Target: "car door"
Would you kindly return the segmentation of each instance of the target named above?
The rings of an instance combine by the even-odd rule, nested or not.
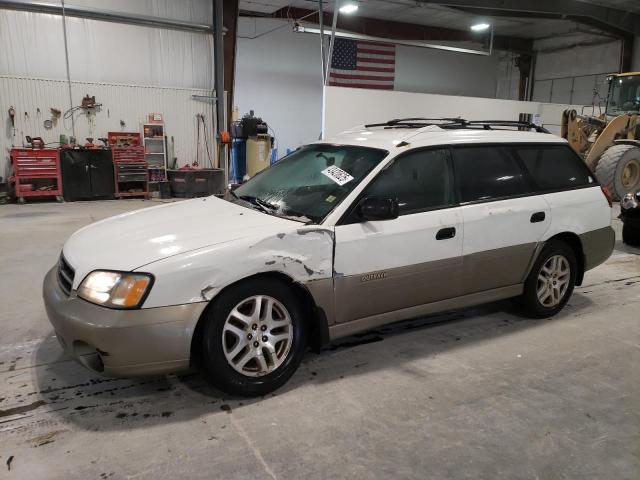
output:
[[[335,227],[334,286],[337,324],[457,296],[461,290],[462,218],[459,207],[454,205],[453,175],[449,149],[429,149],[412,151],[395,159],[365,189],[361,198],[369,196],[396,198],[399,204],[399,217],[392,220],[362,221],[355,205],[344,222]]]
[[[538,243],[551,223],[550,208],[543,196],[534,194],[530,183],[519,162],[506,147],[487,145],[478,145],[452,148],[454,165],[465,234],[463,244],[463,293],[468,294],[522,283]]]

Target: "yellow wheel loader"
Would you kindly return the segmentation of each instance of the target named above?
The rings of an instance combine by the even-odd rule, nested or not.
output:
[[[576,110],[567,110],[563,112],[561,134],[575,151],[583,157],[586,163],[594,172],[599,182],[609,190],[615,199],[620,199],[628,192],[640,190],[640,124],[637,119],[640,114],[640,72],[629,72],[610,76],[608,93],[605,112],[596,116],[595,107],[592,115],[578,114]]]

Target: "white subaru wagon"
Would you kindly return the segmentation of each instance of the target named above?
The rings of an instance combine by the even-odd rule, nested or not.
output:
[[[361,127],[299,149],[237,188],[227,199],[207,197],[135,211],[98,222],[76,231],[65,244],[57,265],[45,276],[43,292],[47,314],[63,347],[86,367],[109,376],[160,374],[199,365],[218,388],[234,394],[261,395],[280,387],[293,375],[307,348],[391,322],[516,296],[527,315],[547,318],[562,309],[586,272],[609,258],[616,240],[611,225],[610,196],[564,140],[528,123],[409,119]]]

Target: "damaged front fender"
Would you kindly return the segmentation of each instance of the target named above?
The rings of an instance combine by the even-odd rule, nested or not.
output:
[[[223,288],[240,280],[260,273],[277,272],[287,276],[296,282],[305,285],[332,278],[334,238],[333,228],[320,228],[316,226],[302,227],[298,226],[287,231],[272,231],[267,235],[255,236],[224,244],[205,248],[174,257],[168,258],[146,267],[156,278],[156,283],[145,303],[144,308],[166,305],[169,301],[173,304],[178,304],[211,301]]]

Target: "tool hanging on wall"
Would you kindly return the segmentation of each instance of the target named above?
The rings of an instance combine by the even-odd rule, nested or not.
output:
[[[213,168],[213,163],[209,149],[208,134],[204,113],[196,114],[197,126],[197,135],[196,156],[196,160],[193,166],[199,165],[200,136],[200,123],[202,123],[202,127],[204,140],[204,145],[207,153],[207,157],[209,165],[209,168]]]
[[[199,162],[200,140],[200,114],[196,114],[197,127],[197,131],[196,152],[196,158],[194,162],[193,161],[192,166],[199,166]]]
[[[12,131],[12,148],[15,144],[16,129],[15,126],[15,118],[16,112],[14,107],[10,106],[8,110],[8,113],[11,125]]]
[[[95,113],[103,105],[100,103],[96,103],[95,96],[90,96],[87,94],[81,99],[81,105],[77,105],[66,110],[64,113],[63,117],[65,120],[71,118],[77,110],[85,110],[85,113],[90,114],[91,112]]]
[[[27,135],[25,138],[30,147],[36,149],[36,148],[40,148],[40,149],[44,148],[45,143],[41,137],[31,137]]]
[[[61,110],[51,107],[49,108],[51,116],[50,119],[46,119],[43,124],[45,129],[50,129],[54,127],[57,123],[58,118],[60,118],[61,114]]]
[[[94,108],[97,106],[95,96],[89,96],[87,93],[83,98],[81,102],[81,107],[86,108]]]
[[[170,157],[172,161],[171,168],[172,169],[176,169],[177,167],[177,158],[175,155],[175,143],[174,136],[171,136],[171,140]]]

